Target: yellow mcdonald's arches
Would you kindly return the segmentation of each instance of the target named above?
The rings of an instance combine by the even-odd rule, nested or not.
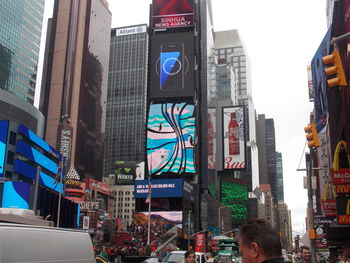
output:
[[[341,149],[342,145],[343,146],[347,154],[347,156],[349,164],[350,166],[350,156],[348,151],[347,146],[345,141],[339,141],[336,147],[334,155],[333,168],[334,171],[337,172],[339,171],[339,153]]]
[[[335,193],[335,189],[333,185],[334,184],[327,182],[329,183],[326,183],[324,190],[323,197],[324,201],[326,201],[330,199],[331,200],[333,200],[335,198],[334,193]],[[328,198],[328,193],[329,195],[330,198]]]
[[[350,199],[348,199],[346,207],[346,215],[350,215]]]

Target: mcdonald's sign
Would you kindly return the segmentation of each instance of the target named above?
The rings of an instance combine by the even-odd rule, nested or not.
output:
[[[338,224],[350,224],[350,194],[337,194],[336,202],[337,212],[337,218]]]
[[[336,216],[336,202],[334,194],[334,188],[332,184],[333,183],[326,183],[324,189],[322,203],[321,201],[323,211],[325,216],[334,217]]]
[[[350,193],[350,184],[341,184],[339,185],[335,185],[335,188],[336,194],[345,193],[343,194],[347,193]]]
[[[332,179],[333,184],[350,184],[350,169],[346,168],[347,169],[339,169],[339,171],[334,171],[334,169],[331,169],[330,172]]]

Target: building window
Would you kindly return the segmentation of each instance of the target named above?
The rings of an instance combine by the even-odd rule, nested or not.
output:
[[[10,151],[8,151],[7,158],[7,163],[11,165],[13,165],[14,161],[14,152]]]
[[[11,131],[10,132],[9,144],[14,145],[16,144],[16,133],[15,133]]]

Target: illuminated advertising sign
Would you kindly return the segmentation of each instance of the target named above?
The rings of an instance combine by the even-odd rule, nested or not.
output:
[[[327,80],[324,69],[322,58],[323,57],[330,54],[330,50],[331,32],[332,27],[330,27],[314,56],[311,63],[312,73],[312,83],[314,99],[315,118],[317,130],[318,133],[324,133],[326,129],[326,126],[328,118],[328,108],[327,93],[326,95],[327,89]]]
[[[9,121],[0,121],[0,178],[3,177],[5,161],[6,154],[7,138],[8,131]]]
[[[194,105],[183,103],[166,103],[162,104],[151,104],[149,114],[147,128],[147,153],[148,169],[150,174],[159,175],[165,173],[175,173],[180,174],[195,173],[194,154],[195,128]]]
[[[216,109],[214,108],[208,108],[208,138],[207,142],[208,154],[208,169],[215,169],[216,167]]]
[[[135,162],[116,161],[115,163],[115,167],[116,183],[119,185],[132,185],[135,178],[136,178],[136,174],[140,174],[140,170],[141,168],[139,164]]]
[[[246,168],[245,153],[246,144],[245,141],[245,122],[244,113],[245,111],[243,105],[238,107],[223,107],[223,143],[224,169],[228,169],[241,170]]]
[[[350,169],[339,169],[338,173],[333,171],[335,170],[331,169],[331,175],[333,184],[350,184]]]
[[[194,27],[194,0],[152,0],[152,28],[155,29],[173,28],[182,27]]]
[[[152,188],[151,196],[152,198],[173,197],[182,197],[183,195],[183,179],[160,179],[156,180],[151,180],[151,190]],[[148,180],[139,180],[135,181],[135,188],[134,192],[135,198],[146,198],[148,194],[149,190],[149,184]]]
[[[336,200],[337,214],[337,220],[338,224],[344,225],[345,224],[350,224],[350,198],[349,194],[337,194]]]
[[[223,206],[227,206],[231,208],[232,213],[232,217],[233,223],[238,224],[244,224],[248,217],[248,187],[245,183],[238,180],[230,179],[226,178],[221,181],[221,202]]]
[[[36,168],[29,164],[21,160],[17,159],[18,160],[15,160],[14,168],[14,172],[26,177],[35,181],[36,180],[36,176],[37,168]],[[63,184],[60,183],[59,175],[54,177],[45,173],[45,172],[41,171],[40,174],[40,184],[41,184],[55,191],[63,193],[64,187],[63,189]]]
[[[86,188],[92,190],[92,191],[96,191],[104,194],[107,195],[109,194],[109,185],[103,183],[96,180],[89,178],[85,178]]]
[[[81,211],[85,211],[98,210],[99,208],[99,204],[100,204],[99,202],[85,201],[79,204],[80,206]]]
[[[47,143],[47,142],[42,139],[32,131],[23,125],[21,123],[18,128],[18,133],[23,135],[33,142],[41,148],[47,152],[51,154],[56,158],[61,158],[61,154],[54,148]]]
[[[60,144],[59,149],[60,153],[68,160],[70,157],[72,145],[72,141],[73,131],[72,127],[65,125],[60,125],[59,128],[59,140]]]
[[[151,217],[151,224],[154,225],[163,226],[168,225],[169,229],[173,226],[180,224],[182,224],[182,211],[171,211],[153,212],[153,211],[150,213]],[[149,213],[147,212],[140,212],[138,213],[134,213],[133,218],[134,218],[133,223],[136,225],[147,225],[148,223],[148,217]]]
[[[10,182],[4,182],[3,196],[2,201],[2,208],[14,208],[25,209],[29,209],[30,191],[30,185],[29,183],[19,182],[14,182],[8,181]]]
[[[16,149],[17,153],[19,153],[31,160],[37,164],[45,168],[54,174],[57,174],[58,170],[58,164],[53,161],[37,150],[29,146],[28,144],[21,140],[20,140],[18,141],[17,142]]]
[[[150,83],[150,99],[156,99],[186,97],[194,97],[194,38],[193,33],[189,32],[190,33],[178,33],[153,35],[152,38],[151,68]]]

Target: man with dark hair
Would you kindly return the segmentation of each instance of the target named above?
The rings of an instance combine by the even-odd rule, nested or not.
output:
[[[310,248],[306,246],[302,246],[301,248],[301,252],[300,255],[301,259],[298,261],[296,262],[301,263],[310,263],[311,261],[311,252]]]
[[[282,249],[279,236],[269,223],[263,219],[250,219],[247,224],[241,226],[239,233],[239,241],[240,251],[242,258],[242,263],[279,263],[284,262],[284,258],[281,257]]]

